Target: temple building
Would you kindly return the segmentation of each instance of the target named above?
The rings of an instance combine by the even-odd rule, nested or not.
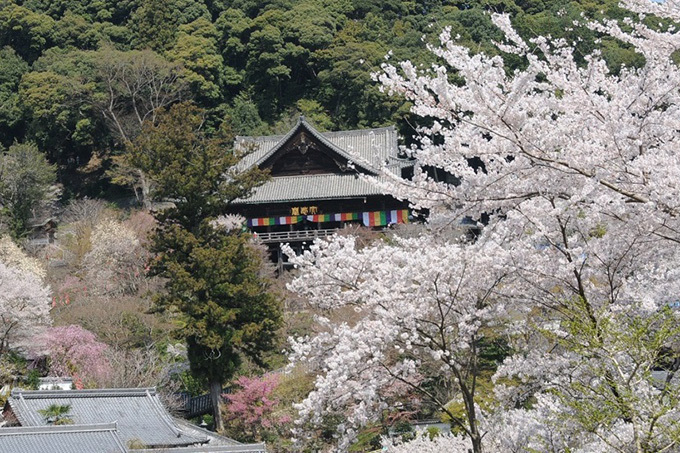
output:
[[[319,132],[302,117],[286,135],[252,137],[238,136],[234,145],[237,150],[250,152],[241,163],[243,170],[254,166],[270,170],[271,179],[257,188],[250,198],[236,200],[231,207],[246,218],[248,227],[261,241],[272,245],[271,250],[275,254],[279,243],[290,243],[293,248],[300,248],[303,243],[332,234],[347,224],[362,224],[367,227],[382,228],[392,224],[409,223],[408,203],[383,194],[381,190],[360,175],[378,176],[383,168],[401,177],[409,177],[413,170],[413,161],[399,156],[397,133],[395,127],[335,132]]]

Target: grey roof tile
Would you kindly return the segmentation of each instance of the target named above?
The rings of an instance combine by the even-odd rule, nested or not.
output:
[[[127,449],[117,433],[115,423],[107,424],[83,425],[71,425],[53,426],[0,428],[0,453],[18,453],[22,452],[39,453],[126,453]]]
[[[399,175],[402,168],[414,165],[414,160],[399,158],[398,153],[397,131],[393,126],[373,129],[331,132],[319,132],[301,116],[299,122],[285,135],[248,137],[240,136],[235,139],[235,150],[250,151],[239,164],[239,169],[243,170],[263,163],[279,149],[294,135],[303,128],[338,153],[356,164],[358,170],[363,173],[378,174],[380,168],[385,167],[389,171]],[[235,204],[257,204],[302,201],[344,199],[372,195],[382,195],[382,191],[366,181],[356,177],[354,173],[346,174],[330,174],[275,177],[254,190],[253,195],[246,199],[235,200]]]
[[[256,444],[243,444],[227,446],[228,445],[206,445],[167,449],[163,449],[162,453],[266,453],[266,447],[264,443],[260,443]],[[141,450],[134,450],[133,453],[161,453],[157,450],[151,449],[145,449]]]
[[[187,434],[196,437],[204,437],[208,439],[207,443],[213,446],[217,445],[224,446],[234,446],[241,445],[241,443],[235,440],[200,427],[186,420],[174,417],[172,418],[177,427]]]
[[[116,422],[121,439],[126,443],[135,439],[148,446],[165,446],[169,447],[189,445],[207,441],[206,437],[193,436],[182,431],[174,423],[170,415],[163,406],[153,388],[145,389],[60,390],[50,391],[29,391],[14,389],[11,394],[8,403],[22,426],[38,426],[47,424],[45,419],[38,411],[52,405],[70,405],[69,417],[77,424],[107,423]]]
[[[255,189],[253,195],[246,199],[239,199],[234,201],[235,204],[255,204],[298,201],[343,199],[382,194],[381,190],[371,183],[353,174],[326,174],[322,175],[287,176],[275,177]]]
[[[323,142],[331,146],[334,150],[348,159],[360,163],[364,162],[368,169],[375,172],[390,159],[398,157],[397,132],[393,126],[380,128],[331,132],[319,132],[302,117],[295,127],[285,135],[265,136],[237,136],[235,142],[235,149],[242,151],[253,151],[242,160],[241,168],[248,168],[252,166],[261,164],[277,150],[302,127],[306,129]]]

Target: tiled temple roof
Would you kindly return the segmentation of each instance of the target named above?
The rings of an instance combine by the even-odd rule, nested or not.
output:
[[[135,389],[60,390],[40,391],[12,390],[8,403],[12,411],[22,426],[42,426],[48,424],[44,416],[38,413],[51,405],[70,406],[68,417],[76,424],[91,424],[116,422],[119,435],[124,443],[136,440],[147,446],[161,447],[171,447],[184,446],[206,442],[208,437],[190,435],[178,428],[170,415],[163,406],[154,388]]]
[[[297,133],[302,130],[309,133],[336,153],[354,164],[357,171],[366,174],[378,175],[382,167],[386,166],[388,170],[398,174],[402,168],[414,165],[412,161],[398,157],[397,131],[393,126],[373,129],[332,132],[319,132],[301,116],[295,127],[285,135],[246,137],[240,136],[236,138],[235,146],[237,150],[252,151],[241,161],[240,168],[244,169],[262,165],[288,142]],[[294,175],[274,177],[256,189],[251,197],[234,201],[238,204],[256,204],[311,200],[326,200],[350,198],[372,195],[381,195],[382,191],[370,183],[357,177],[353,171],[343,174]]]
[[[126,453],[127,449],[118,434],[115,423],[106,423],[108,424],[44,426],[30,426],[6,428],[0,428],[0,453],[16,453],[20,452],[43,453],[91,453],[96,452],[119,453]]]

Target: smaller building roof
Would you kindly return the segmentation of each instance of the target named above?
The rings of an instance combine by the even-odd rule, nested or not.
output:
[[[118,432],[125,445],[130,441],[137,441],[149,447],[176,447],[204,443],[208,441],[207,437],[192,435],[178,428],[170,415],[163,406],[154,388],[129,388],[125,389],[65,390],[30,391],[19,389],[13,389],[7,402],[21,426],[43,426],[48,423],[39,411],[45,409],[51,405],[69,405],[70,409],[68,416],[76,424],[108,423],[117,422]]]
[[[46,426],[37,426],[0,428],[0,453],[16,453],[20,452],[41,453],[91,453],[96,452],[119,453],[127,453],[127,449],[118,435],[115,422],[105,424]]]
[[[173,420],[176,426],[184,432],[195,437],[202,437],[207,438],[206,446],[242,446],[243,444],[231,438],[217,434],[216,432],[210,431],[194,424],[184,419],[173,417]]]

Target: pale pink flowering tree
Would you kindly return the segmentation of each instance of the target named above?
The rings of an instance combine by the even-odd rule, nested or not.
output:
[[[82,385],[90,387],[103,386],[109,377],[111,369],[107,356],[108,346],[98,340],[93,333],[77,325],[51,327],[35,338],[33,348],[36,353],[41,353],[47,355],[49,366],[49,374],[53,376],[68,376],[73,378]]]
[[[379,418],[385,409],[395,410],[387,402],[395,400],[395,384],[402,388],[403,395],[412,392],[445,414],[479,446],[484,433],[479,428],[478,420],[482,415],[475,401],[477,381],[483,369],[479,366],[480,342],[485,336],[484,330],[497,325],[509,308],[498,296],[498,291],[512,280],[506,269],[506,252],[494,244],[480,241],[472,245],[450,242],[430,237],[398,240],[396,244],[380,243],[357,250],[353,237],[336,237],[333,241],[316,243],[303,255],[292,258],[292,262],[304,269],[304,274],[290,283],[290,289],[302,295],[323,310],[351,309],[363,316],[357,322],[336,324],[323,316],[316,317],[325,332],[313,338],[292,339],[292,360],[312,366],[321,372],[314,390],[298,407],[302,420],[319,424],[326,414],[343,413],[347,420],[340,428],[345,432],[340,447],[345,449],[359,427]],[[449,410],[448,405],[457,394],[461,396],[465,417]],[[436,384],[423,376],[436,377]]]
[[[380,391],[388,382],[422,370],[429,359],[445,362],[437,374],[464,383],[448,365],[471,348],[470,337],[480,325],[506,335],[517,353],[505,361],[498,373],[496,411],[484,413],[467,404],[463,430],[473,450],[527,451],[670,451],[680,443],[679,401],[680,333],[677,312],[670,308],[680,300],[680,163],[677,154],[680,132],[680,71],[672,56],[680,47],[680,36],[674,28],[650,29],[634,17],[621,25],[613,21],[575,24],[624,41],[644,57],[644,65],[611,73],[597,50],[578,64],[572,43],[540,36],[526,42],[513,30],[508,16],[494,15],[493,20],[506,36],[499,49],[526,59],[526,68],[509,73],[501,56],[487,57],[457,45],[447,30],[441,34],[441,45],[431,49],[442,62],[423,72],[408,62],[385,66],[378,77],[386,91],[410,99],[413,113],[428,118],[430,126],[419,128],[420,141],[408,150],[419,162],[413,180],[403,181],[386,172],[383,189],[430,211],[430,229],[418,240],[378,245],[365,254],[340,237],[314,246],[310,252],[294,260],[303,272],[290,286],[322,310],[352,305],[367,314],[359,322],[338,324],[321,317],[322,334],[294,340],[292,360],[309,362],[320,370],[315,389],[299,407],[302,419],[318,423],[329,408],[344,409],[341,449],[347,448],[357,428],[377,418],[385,403]],[[480,219],[484,213],[491,216],[476,242],[447,242],[441,231],[467,218]],[[679,20],[678,3],[628,0],[624,5],[638,12],[648,11]],[[434,167],[460,177],[460,184],[446,184],[429,178],[426,169]],[[436,348],[427,327],[443,331],[448,349]],[[474,302],[485,289],[491,293],[485,310],[476,311]],[[443,275],[448,282],[460,281],[438,293]],[[460,263],[468,263],[469,278],[461,278]],[[465,82],[451,84],[451,73]],[[438,288],[425,298],[422,291],[427,288]],[[472,168],[469,159],[477,159],[482,165]],[[506,441],[493,434],[506,430]],[[438,306],[447,316],[436,318]]]
[[[91,236],[92,248],[83,258],[88,280],[94,292],[101,294],[128,294],[136,292],[145,281],[145,268],[149,255],[133,230],[117,220],[105,219],[95,226]]]
[[[468,453],[469,449],[469,441],[462,436],[448,434],[444,434],[431,437],[425,430],[417,433],[415,439],[405,442],[395,439],[388,438],[383,440],[383,447],[382,451],[389,453],[440,453],[444,452],[451,453]]]
[[[21,270],[30,272],[41,278],[45,278],[45,270],[40,261],[27,255],[9,236],[2,236],[0,239],[0,262],[4,263],[7,266]]]
[[[51,324],[51,318],[49,312],[51,300],[49,288],[45,285],[40,277],[31,271],[8,266],[0,260],[0,355],[11,349],[25,349],[30,340]]]

